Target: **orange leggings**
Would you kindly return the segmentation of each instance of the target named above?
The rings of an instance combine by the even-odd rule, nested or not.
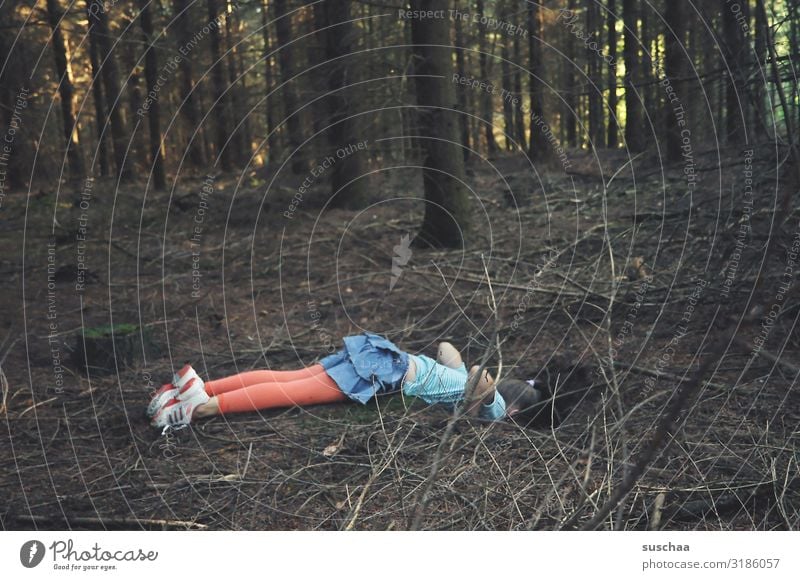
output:
[[[250,371],[205,383],[205,390],[211,396],[216,396],[221,414],[250,411],[273,408],[341,402],[349,399],[319,363],[302,369],[289,371],[274,371],[270,370]]]

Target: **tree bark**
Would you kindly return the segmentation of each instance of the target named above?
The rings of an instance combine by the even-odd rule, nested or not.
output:
[[[531,117],[528,156],[534,160],[542,160],[549,156],[550,147],[544,134],[538,129],[537,122],[544,123],[544,69],[542,61],[542,32],[540,6],[530,1],[527,5],[527,17],[529,45],[529,92]]]
[[[211,68],[212,86],[214,102],[213,106],[214,112],[216,154],[218,163],[223,172],[230,172],[233,166],[232,159],[232,146],[229,140],[228,130],[230,123],[228,112],[228,99],[224,68],[225,64],[221,59],[221,19],[218,8],[217,0],[207,0],[207,8],[209,25],[211,29],[210,34]]]
[[[492,94],[488,91],[481,91],[481,114],[488,155],[493,156],[497,154],[499,148],[494,136],[494,111]],[[490,82],[490,68],[487,58],[487,53],[486,30],[482,28],[479,32],[479,68],[482,81]],[[485,14],[483,0],[477,0],[476,6],[477,14],[479,21],[483,21]]]
[[[465,90],[458,89],[456,92],[457,102],[457,107],[459,111],[459,126],[462,148],[463,146],[463,156],[465,163],[470,159],[470,134],[469,123],[467,94]],[[462,78],[466,76],[464,51],[465,45],[463,31],[463,26],[460,18],[456,18],[454,22],[456,53],[456,67],[458,75]],[[455,0],[454,5],[457,10],[459,6],[459,1]]]
[[[350,0],[327,0],[324,5],[324,14],[327,27],[324,34],[327,55],[331,62],[326,67],[328,94],[327,100],[329,125],[327,129],[331,155],[336,155],[337,159],[331,170],[331,206],[350,209],[360,209],[368,203],[369,182],[365,175],[364,152],[356,151],[341,157],[333,152],[360,142],[364,140],[360,119],[351,103],[355,102],[354,98],[347,98],[347,86],[358,81],[359,73],[357,65],[359,56],[348,56],[356,45],[356,29],[350,20]]]
[[[267,134],[268,156],[269,162],[274,162],[281,158],[281,141],[275,118],[276,110],[280,111],[280,101],[278,93],[274,93],[265,100],[264,108]],[[269,94],[273,89],[274,82],[273,77],[270,35],[269,31],[270,7],[267,0],[261,0],[263,49],[265,84],[265,94]]]
[[[188,53],[191,49],[189,42],[192,37],[190,15],[192,8],[189,0],[173,0],[173,22],[178,49],[180,53],[179,72],[179,96],[181,103],[179,110],[187,136],[186,155],[187,163],[194,168],[204,167],[206,163],[206,157],[204,149],[204,130],[200,123],[200,115],[198,105],[200,88],[195,85],[192,61],[192,56]]]
[[[514,107],[508,97],[514,94],[514,74],[512,70],[512,57],[513,43],[517,36],[513,34],[513,39],[507,35],[503,35],[500,40],[501,50],[501,84],[503,91],[502,107],[503,111],[505,148],[509,152],[517,149]],[[499,4],[498,10],[500,20],[506,22],[510,20],[507,0],[502,0]],[[518,61],[514,61],[514,65],[519,65]]]
[[[602,76],[599,56],[594,49],[587,49],[586,53],[587,63],[587,74],[589,81],[588,93],[589,131],[590,141],[593,148],[603,147],[606,142],[603,120],[602,97],[603,92],[602,85]],[[586,25],[587,33],[596,43],[598,47],[602,47],[602,21],[599,17],[597,0],[586,0],[585,6],[586,12]]]
[[[665,13],[666,30],[664,75],[670,82],[677,98],[681,101],[685,100],[687,96],[684,91],[682,78],[684,77],[685,18],[682,1],[666,2]],[[666,156],[669,161],[676,161],[681,159],[681,129],[674,115],[674,109],[676,105],[666,98],[662,110],[662,130],[666,137]]]
[[[575,41],[567,30],[565,30],[566,56],[566,61],[564,64],[564,74],[565,96],[562,111],[565,127],[565,138],[569,147],[577,147],[577,121],[579,113],[578,110],[577,87],[575,72],[577,67],[576,64]],[[568,11],[570,19],[574,17],[576,6],[576,0],[569,0],[568,5]]]
[[[514,56],[513,90],[516,97],[522,102],[523,97],[522,78],[522,65],[521,44],[519,35],[514,35],[513,46]],[[528,147],[527,143],[524,112],[522,106],[517,106],[513,110],[515,131],[517,141],[521,150],[526,152]]]
[[[616,88],[617,84],[616,61],[617,57],[616,8],[616,4],[615,0],[607,0],[607,19],[606,17],[608,40],[608,78],[609,94],[608,99],[609,117],[607,129],[607,147],[613,149],[618,147],[618,136],[617,95]]]
[[[143,103],[140,71],[138,62],[140,58],[136,51],[123,49],[118,51],[119,58],[118,65],[123,72],[122,77],[122,91],[127,97],[127,102],[128,137],[126,158],[126,167],[134,176],[141,175],[147,165],[146,134],[143,126],[140,131],[137,126],[138,111],[140,111]],[[134,9],[119,15],[117,23],[121,30],[136,31]]]
[[[628,149],[633,153],[644,151],[644,139],[645,133],[643,123],[640,97],[637,95],[635,85],[641,78],[641,63],[638,47],[638,13],[636,0],[623,0],[624,42],[625,76],[624,74],[626,115],[625,126],[625,141]]]
[[[800,62],[800,29],[800,0],[791,0],[788,2],[789,20],[791,24],[789,37],[791,61],[796,65]],[[792,85],[792,95],[791,102],[798,103],[800,95],[800,88],[797,77],[794,77]],[[800,128],[800,106],[795,106],[796,115],[795,126]]]
[[[514,113],[512,103],[505,95],[513,94],[513,80],[510,61],[511,56],[509,48],[510,38],[501,38],[501,85],[504,91],[502,102],[504,125],[504,133],[505,147],[506,151],[512,151],[516,149],[515,144],[515,136]],[[503,12],[501,19],[505,21],[507,17]]]
[[[166,189],[165,158],[163,142],[160,124],[160,106],[159,101],[156,97],[149,105],[148,120],[150,159],[152,169],[153,183],[156,190],[162,191]],[[145,42],[145,77],[148,94],[157,90],[158,70],[158,58],[154,46],[155,39],[150,9],[151,0],[138,0],[140,11],[140,22]]]
[[[25,90],[25,100],[30,96],[30,70],[20,57],[21,44],[14,34],[0,33],[0,54],[5,62],[0,68],[0,130],[3,134],[0,140],[4,140],[7,130],[14,121],[15,107],[22,106],[19,100]],[[19,133],[12,143],[4,142],[0,150],[0,206],[2,206],[2,197],[12,190],[18,188],[24,188],[28,181],[30,174],[29,162],[23,156],[28,153],[26,145],[28,141]],[[18,16],[14,5],[10,3],[0,4],[0,30],[20,30],[23,25]],[[16,112],[21,113],[19,107]],[[32,133],[25,130],[26,134]]]
[[[755,10],[761,16],[760,20],[764,28],[763,32],[770,60],[770,70],[783,114],[783,119],[786,131],[786,137],[789,147],[789,152],[792,157],[793,163],[795,184],[800,184],[800,152],[797,145],[797,137],[794,130],[792,112],[785,94],[782,81],[778,67],[778,57],[775,47],[775,41],[770,29],[763,0],[756,0]],[[786,187],[781,209],[781,214],[784,220],[789,216],[792,188]],[[776,135],[779,128],[775,127]]]
[[[447,247],[459,247],[465,244],[470,222],[468,192],[464,184],[465,175],[462,155],[457,144],[459,137],[459,116],[452,110],[456,103],[452,78],[452,49],[449,36],[449,22],[443,19],[413,19],[411,23],[413,51],[415,56],[415,83],[420,116],[419,130],[425,155],[423,177],[426,202],[423,224],[414,242],[414,246]],[[433,11],[447,11],[448,0],[410,0],[412,10]]]
[[[292,16],[287,13],[287,5],[286,0],[275,0],[274,4],[276,12],[276,29],[278,45],[278,58],[283,86],[283,99],[285,106],[286,124],[288,131],[288,137],[292,158],[291,166],[294,173],[303,174],[308,171],[309,163],[300,147],[303,142],[303,132],[302,113],[297,110],[296,79],[290,81],[295,74],[292,41]]]
[[[90,36],[94,37],[98,50],[98,59],[103,85],[103,91],[108,118],[105,123],[110,124],[112,140],[115,169],[119,178],[124,181],[129,180],[132,174],[126,166],[127,135],[125,119],[122,114],[119,74],[115,56],[111,48],[111,35],[105,10],[98,10],[95,0],[86,0]]]
[[[639,93],[644,103],[645,117],[654,118],[658,116],[661,89],[657,83],[655,62],[661,71],[662,67],[661,44],[658,40],[658,33],[655,34],[657,42],[653,42],[653,35],[650,11],[654,9],[649,5],[639,3],[641,23],[639,43],[642,45],[639,72],[637,82],[643,85]]]
[[[725,119],[725,130],[726,142],[730,144],[738,144],[744,141],[744,127],[746,120],[745,110],[746,102],[743,79],[743,66],[742,57],[746,49],[742,32],[729,3],[725,0],[719,0],[722,14],[723,30],[723,45],[728,77],[726,88]]]
[[[230,97],[230,129],[232,136],[230,143],[232,149],[231,155],[240,165],[250,157],[250,143],[247,137],[249,131],[248,126],[249,122],[247,113],[249,109],[246,105],[246,99],[245,78],[238,73],[238,64],[239,52],[236,41],[235,26],[236,15],[235,9],[231,10],[230,0],[226,0],[225,37],[226,56],[228,76],[228,90]]]
[[[103,94],[100,67],[98,59],[98,46],[94,35],[89,33],[89,49],[91,69],[92,86],[92,90],[95,114],[95,121],[97,132],[97,150],[96,157],[99,163],[100,171],[100,176],[107,176],[111,174],[104,121],[106,118],[104,103],[105,99]]]
[[[757,61],[757,68],[758,72],[753,91],[757,110],[757,115],[764,129],[764,134],[769,134],[769,130],[768,126],[771,116],[768,112],[768,108],[766,96],[768,84],[765,80],[769,77],[767,57],[767,43],[765,34],[768,29],[768,23],[766,20],[766,12],[757,9],[757,5],[754,14],[754,22],[755,26],[754,39],[754,56]]]
[[[59,80],[59,90],[61,105],[63,131],[68,163],[70,174],[70,178],[77,181],[84,177],[85,170],[80,145],[78,130],[75,120],[73,99],[74,89],[69,63],[68,47],[61,29],[61,20],[64,14],[57,0],[47,0],[46,4],[49,23],[52,31],[52,41],[56,75]]]
[[[249,95],[248,82],[249,75],[244,72],[248,70],[245,58],[248,52],[245,45],[236,51],[237,57],[236,63],[237,73],[241,78],[241,82],[242,100],[246,108],[242,125],[243,131],[243,135],[242,139],[244,147],[249,159],[252,153],[252,146],[254,142],[252,120],[249,113],[251,111]],[[245,34],[245,20],[237,13],[235,13],[235,18],[237,33],[237,38],[243,39],[243,44],[250,36]]]

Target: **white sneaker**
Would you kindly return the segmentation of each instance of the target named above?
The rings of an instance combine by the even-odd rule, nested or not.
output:
[[[197,407],[206,403],[211,398],[205,391],[203,381],[198,377],[189,379],[180,391],[179,396],[173,398],[168,401],[160,408],[151,421],[151,426],[165,429],[170,428],[182,428],[190,423],[194,411]]]
[[[157,391],[151,399],[146,411],[147,417],[153,417],[163,405],[173,398],[186,398],[181,395],[181,389],[186,387],[191,379],[199,379],[199,377],[194,369],[188,363],[178,372],[173,374],[172,382],[164,385]]]

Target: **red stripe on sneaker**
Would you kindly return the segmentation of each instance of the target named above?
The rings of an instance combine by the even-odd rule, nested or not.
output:
[[[195,380],[194,376],[180,389],[179,394],[182,395],[188,390],[190,389],[193,384]]]
[[[167,383],[169,384],[164,384],[157,392],[156,390],[155,396],[157,396],[169,391],[175,388],[171,383]]]
[[[182,378],[190,371],[191,367],[189,364],[186,364],[179,372],[178,374],[180,378]]]

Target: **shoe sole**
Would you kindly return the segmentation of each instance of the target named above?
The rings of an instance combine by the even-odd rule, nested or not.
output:
[[[187,364],[178,372],[173,374],[172,380],[172,384],[175,388],[156,396],[150,401],[146,410],[146,416],[150,418],[154,417],[162,406],[171,399],[182,395],[181,389],[185,389],[191,382],[195,378],[199,379],[199,377],[191,365]]]
[[[165,391],[159,395],[154,396],[151,400],[147,408],[146,413],[148,417],[153,417],[164,404],[173,398],[178,394],[178,388]]]

